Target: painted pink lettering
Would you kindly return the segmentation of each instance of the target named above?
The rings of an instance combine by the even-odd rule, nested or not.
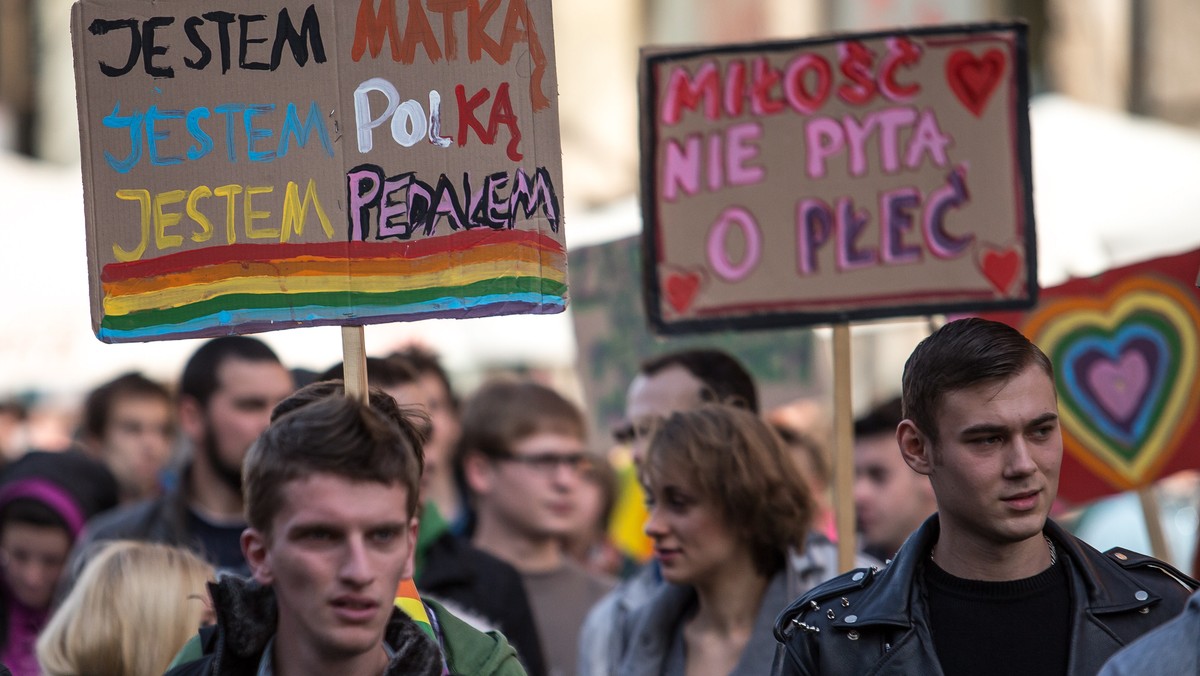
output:
[[[817,250],[829,240],[834,228],[834,217],[829,205],[817,198],[802,199],[797,205],[796,214],[797,246],[797,267],[801,277],[817,272]]]
[[[839,271],[848,271],[871,266],[877,262],[877,253],[872,249],[858,250],[854,243],[862,234],[869,220],[869,214],[864,210],[856,210],[852,199],[845,197],[837,199],[836,211],[837,267]]]
[[[971,234],[957,238],[949,234],[945,229],[945,217],[948,210],[961,207],[969,201],[969,194],[965,180],[967,170],[965,165],[959,165],[947,175],[947,183],[931,192],[927,201],[923,219],[923,230],[927,244],[932,254],[941,259],[949,259],[958,256],[971,245],[975,237]]]
[[[678,199],[680,188],[688,195],[695,195],[700,189],[699,180],[701,156],[701,136],[691,135],[685,139],[683,148],[674,140],[668,140],[665,150],[663,169],[663,199],[673,202]]]
[[[832,84],[832,74],[830,64],[822,57],[815,54],[804,54],[794,59],[789,63],[784,81],[784,90],[788,101],[794,109],[803,114],[809,114],[820,108],[828,97]],[[816,81],[811,93],[805,83],[810,72],[814,74]]]
[[[762,236],[754,217],[743,207],[727,207],[710,228],[707,244],[708,261],[719,276],[726,280],[735,282],[744,279],[756,266],[761,258],[762,246]],[[727,243],[730,230],[735,227],[740,230],[744,244],[744,251],[740,262],[735,263],[730,258]]]
[[[715,62],[710,61],[705,63],[698,69],[693,79],[683,67],[675,67],[669,76],[661,116],[662,122],[667,125],[677,124],[682,118],[683,109],[695,110],[702,104],[705,117],[710,120],[717,120],[719,113],[720,100],[719,75]]]
[[[884,260],[890,264],[910,263],[919,261],[921,257],[921,248],[917,245],[907,245],[904,241],[904,234],[912,229],[914,224],[911,211],[920,206],[921,196],[915,188],[906,187],[880,193],[880,212],[882,221],[881,234],[882,238],[881,251]]]
[[[765,169],[760,166],[749,165],[749,162],[757,158],[760,150],[757,144],[762,135],[762,125],[755,122],[746,122],[734,126],[727,130],[726,135],[727,143],[725,157],[725,165],[726,177],[730,185],[750,185],[762,181],[765,176]]]
[[[905,161],[905,166],[911,169],[919,166],[924,155],[928,154],[936,166],[943,167],[948,163],[946,148],[951,142],[951,138],[940,130],[935,113],[932,109],[925,109],[920,114],[907,151]]]
[[[880,122],[880,148],[883,172],[892,173],[899,171],[898,130],[901,126],[911,126],[917,117],[915,110],[908,108],[891,108],[873,113]]]
[[[826,159],[840,152],[844,146],[844,135],[841,125],[831,118],[817,118],[809,122],[805,129],[807,154],[807,172],[810,178],[823,178],[826,173]]]

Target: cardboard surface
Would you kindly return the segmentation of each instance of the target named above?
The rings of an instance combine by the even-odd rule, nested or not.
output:
[[[1113,269],[1091,278],[1074,280],[1044,290],[1036,307],[1028,312],[991,313],[983,316],[1010,324],[1034,341],[1054,362],[1064,446],[1059,495],[1070,501],[1079,502],[1151,484],[1156,479],[1187,469],[1200,469],[1200,324],[1200,290],[1194,286],[1194,274],[1200,263],[1200,249],[1191,252]]]
[[[717,348],[737,357],[751,373],[759,389],[760,406],[765,411],[803,397],[827,397],[826,360],[810,329],[797,329],[784,331],[725,333],[657,338],[649,332],[639,294],[640,247],[636,236],[572,250],[570,257],[572,276],[572,316],[578,348],[577,367],[592,419],[593,442],[597,448],[607,448],[613,443],[609,432],[624,420],[626,392],[643,361],[664,353],[695,348]]]
[[[293,2],[276,0],[226,6],[197,0],[84,1],[73,6],[72,26],[82,146],[93,326],[101,341],[125,342],[252,332],[306,325],[355,325],[427,318],[562,312],[567,300],[559,138],[551,13],[549,0],[470,1],[457,8],[424,0],[385,0]]]
[[[1036,250],[1031,188],[1025,26],[1017,24],[981,24],[797,41],[643,51],[641,75],[643,211],[647,315],[660,333],[729,328],[763,328],[992,308],[1029,307],[1036,297]]]

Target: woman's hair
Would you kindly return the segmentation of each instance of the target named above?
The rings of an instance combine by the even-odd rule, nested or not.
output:
[[[58,609],[37,641],[37,655],[42,671],[50,676],[82,676],[86,674],[105,674],[113,676],[134,676],[163,673],[174,656],[197,630],[208,602],[206,583],[214,577],[213,567],[189,551],[169,545],[129,541],[115,541],[102,548],[84,568],[77,583]]]
[[[804,480],[776,434],[756,415],[746,410],[718,404],[709,404],[696,409],[675,413],[659,424],[650,441],[643,469],[643,480],[653,489],[675,480],[682,480],[694,486],[701,499],[715,504],[726,524],[748,546],[757,571],[771,577],[785,565],[787,547],[802,548],[812,521],[813,500]]]

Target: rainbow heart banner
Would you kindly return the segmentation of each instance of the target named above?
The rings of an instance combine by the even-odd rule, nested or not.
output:
[[[1194,283],[1200,260],[1199,250],[1113,269],[1092,278],[1074,280],[1043,291],[1037,306],[1029,312],[991,313],[984,316],[1011,324],[1033,340],[1053,360],[1065,446],[1059,494],[1068,501],[1085,501],[1108,494],[1138,488],[1177,471],[1200,468],[1200,427],[1197,423],[1200,386],[1200,291]]]

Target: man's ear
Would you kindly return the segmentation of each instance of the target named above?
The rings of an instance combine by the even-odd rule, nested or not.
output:
[[[242,533],[240,541],[244,557],[252,573],[252,577],[262,585],[269,585],[273,583],[273,575],[268,557],[268,544],[266,536],[255,528],[247,528]]]
[[[920,430],[912,420],[905,419],[898,426],[896,432],[897,442],[904,461],[917,473],[928,476],[932,473],[932,449],[929,440]]]
[[[490,492],[493,481],[493,467],[491,461],[480,453],[471,451],[465,455],[463,463],[464,477],[471,492],[476,495],[486,495]]]
[[[416,546],[420,522],[418,517],[413,517],[408,526],[409,544],[410,542],[409,553],[405,565],[402,579],[409,579],[414,577],[415,573],[415,560]]]
[[[187,395],[180,395],[178,405],[178,413],[179,429],[188,440],[195,442],[203,438],[205,431],[205,416],[203,408],[195,398]]]

